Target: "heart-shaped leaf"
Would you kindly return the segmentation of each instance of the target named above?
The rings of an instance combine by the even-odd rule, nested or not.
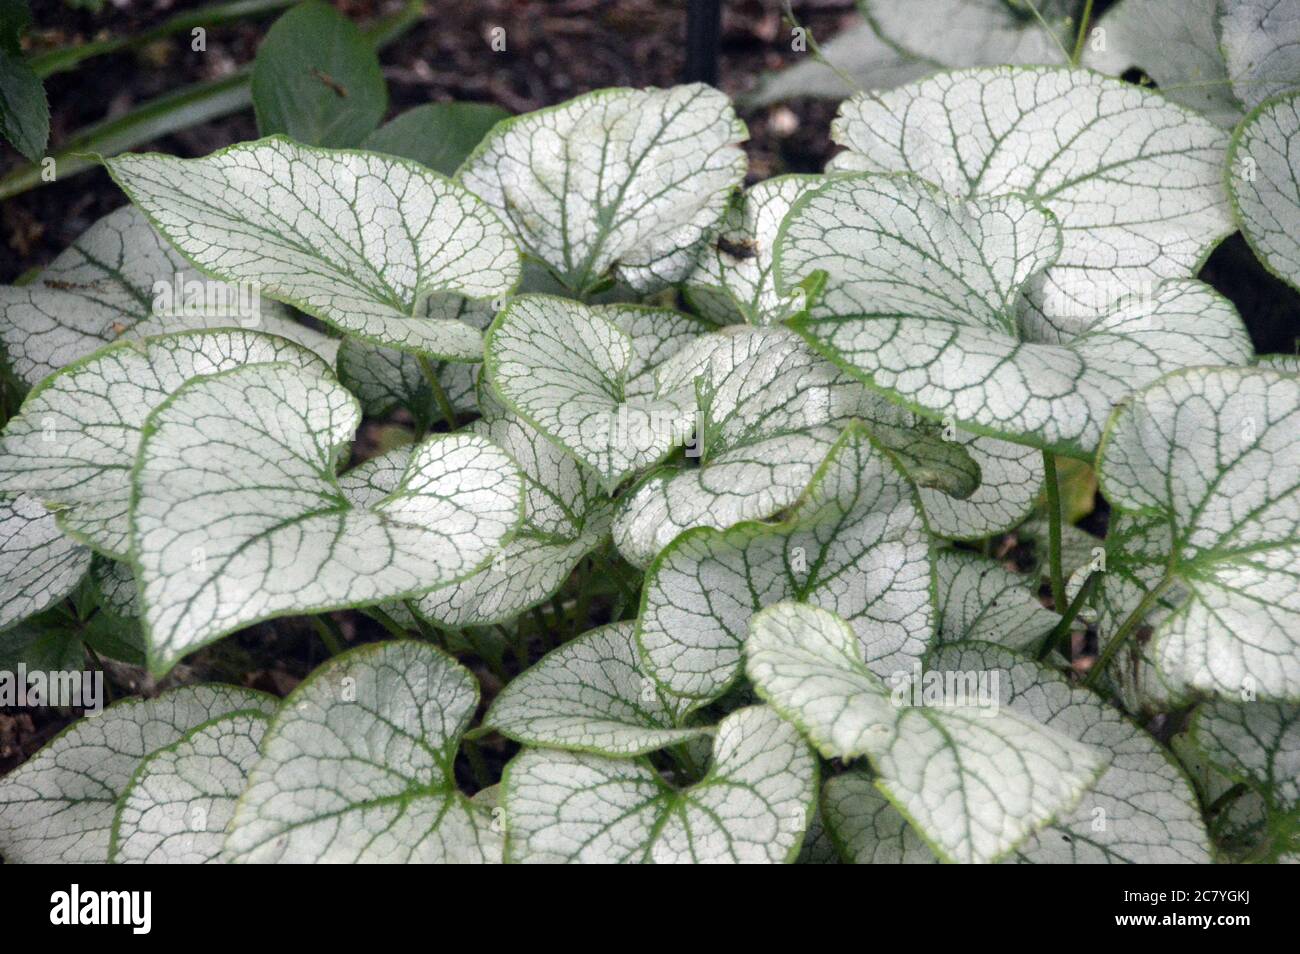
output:
[[[355,399],[335,381],[286,364],[249,366],[188,382],[150,416],[132,482],[132,558],[140,589],[151,669],[160,674],[197,647],[253,622],[291,613],[311,613],[408,597],[468,576],[483,566],[516,529],[522,513],[522,480],[510,456],[479,436],[436,435],[416,447],[393,493],[360,507],[343,493],[334,471],[361,418]]]
[[[974,692],[962,698],[944,697],[937,705],[913,703],[921,682],[894,682],[893,690],[861,661],[860,637],[836,614],[803,604],[778,604],[755,615],[746,647],[746,671],[759,694],[800,728],[825,757],[847,759],[867,755],[879,774],[876,784],[943,858],[960,862],[988,862],[1007,854],[1038,828],[1073,806],[1106,766],[1102,753],[1018,713],[999,708],[996,696],[982,704]],[[937,777],[948,781],[942,786],[932,783]]]
[[[239,862],[319,863],[347,862],[480,863],[501,860],[501,840],[487,811],[472,803],[456,787],[453,766],[460,740],[479,702],[478,686],[472,675],[449,656],[426,644],[402,640],[360,647],[337,656],[315,671],[286,699],[262,740],[262,757],[253,768],[230,825],[225,852]]]
[[[666,362],[657,375],[661,392],[694,386],[700,408],[695,437],[688,451],[699,466],[666,467],[638,485],[621,506],[614,532],[621,554],[633,564],[646,567],[671,540],[692,527],[727,528],[745,520],[767,519],[794,505],[845,425],[854,419],[862,420],[879,443],[893,452],[914,482],[960,496],[972,493],[979,483],[979,470],[966,452],[932,426],[881,399],[815,354],[798,336],[784,328],[730,328],[701,339]]]
[[[615,88],[595,91],[562,104],[499,123],[463,164],[458,179],[509,222],[525,251],[543,262],[570,292],[585,296],[614,279],[642,292],[683,279],[693,265],[700,245],[719,224],[730,193],[743,179],[746,159],[737,144],[748,135],[724,94],[708,86],[693,83],[664,90]]]
[[[293,7],[272,25],[256,52],[251,79],[251,92],[260,134],[283,134],[304,144],[334,147],[356,146],[379,124],[387,107],[387,86],[373,45],[351,21],[328,3],[308,0]]]
[[[1157,667],[1176,684],[1232,695],[1249,688],[1267,697],[1300,699],[1300,603],[1296,569],[1300,562],[1300,448],[1295,436],[1300,423],[1300,378],[1267,369],[1193,369],[1170,376],[1140,392],[1114,415],[1098,458],[1101,490],[1114,507],[1161,523],[1171,547],[1145,606],[1174,585],[1187,591],[1187,598],[1155,625],[1152,641]]]
[[[1233,90],[1248,109],[1253,109],[1269,98],[1300,85],[1300,13],[1291,4],[1277,0],[1221,0],[1219,23],[1222,47]]]
[[[0,498],[0,630],[50,607],[74,591],[90,567],[91,551],[59,531],[54,513],[45,509],[36,498],[20,494],[15,496]]]
[[[1249,115],[1235,133],[1229,153],[1227,183],[1243,234],[1263,264],[1272,272],[1295,287],[1300,289],[1300,90],[1265,102]]]
[[[636,756],[664,748],[701,734],[702,729],[682,727],[682,706],[643,674],[634,635],[634,622],[628,621],[599,627],[551,652],[507,685],[484,718],[484,724],[523,744],[614,756]]]
[[[729,714],[717,727],[709,771],[699,782],[681,789],[669,784],[645,759],[621,760],[591,754],[527,749],[507,766],[503,782],[508,831],[506,857],[510,862],[652,863],[781,863],[794,859],[815,804],[818,765],[796,730],[766,707],[749,707]]]
[[[6,426],[0,441],[0,491],[29,493],[56,509],[60,528],[106,555],[125,561],[129,550],[130,477],[148,415],[187,380],[255,363],[284,362],[318,373],[328,373],[328,367],[313,352],[280,338],[249,331],[221,330],[180,333],[114,344],[63,368],[30,392],[19,413]]]
[[[1052,332],[1072,336],[1131,295],[1148,295],[1159,280],[1192,275],[1217,242],[1233,230],[1221,179],[1228,134],[1207,120],[1151,91],[1088,71],[1063,68],[999,66],[946,73],[882,94],[862,94],[845,103],[832,129],[833,140],[849,149],[834,161],[836,169],[881,172],[912,172],[959,196],[1022,193],[1046,207],[1060,223],[1064,244],[1059,258],[1031,287],[1021,319],[1038,340],[1051,340]]]
[[[125,154],[105,161],[112,176],[152,223],[195,266],[226,281],[252,283],[270,298],[291,304],[345,332],[378,344],[452,360],[475,361],[482,357],[479,331],[428,309],[430,299],[443,292],[484,300],[510,293],[520,277],[518,250],[506,229],[489,209],[459,186],[416,163],[370,153],[319,149],[273,137],[229,147],[206,157],[188,160],[157,154]]]
[[[0,286],[0,336],[13,374],[25,384],[35,386],[54,371],[121,338],[137,339],[152,335],[211,327],[237,327],[265,331],[296,341],[333,363],[337,342],[291,319],[283,306],[258,296],[255,290],[206,278],[155,231],[141,212],[128,205],[98,220],[44,270],[37,281],[24,286]]]
[[[787,290],[817,272],[827,273],[821,300],[792,325],[830,359],[917,411],[1001,438],[1075,456],[1091,457],[1112,406],[1126,393],[1174,369],[1201,364],[1246,363],[1254,356],[1249,338],[1231,303],[1205,284],[1190,280],[1163,282],[1148,300],[1141,297],[1076,326],[1068,336],[1041,337],[1015,315],[1020,294],[1060,253],[1061,233],[1053,217],[1028,199],[1015,196],[963,200],[942,194],[913,177],[871,175],[839,178],[799,201],[786,219],[777,246],[777,288]]]
[[[681,535],[660,554],[646,576],[637,633],[649,674],[674,694],[705,702],[721,694],[741,672],[741,653],[752,615],[763,607],[784,600],[800,600],[835,611],[854,625],[863,658],[882,676],[909,666],[923,654],[934,628],[930,544],[912,486],[856,424],[835,443],[791,516],[781,524],[746,522],[722,532],[703,527]]]
[[[1060,619],[1057,614],[1044,608],[1036,594],[1038,578],[1010,572],[1001,564],[955,548],[936,554],[937,604],[939,611],[938,642],[944,643],[962,640],[977,640],[1022,650],[1035,650]]]
[[[633,338],[619,327],[619,322],[637,314],[641,306],[617,305],[590,307],[554,296],[528,295],[513,299],[497,317],[486,337],[485,372],[494,389],[510,408],[598,474],[610,493],[628,476],[658,461],[690,437],[693,427],[694,395],[685,390],[656,397],[637,397],[629,393],[629,382],[644,372]]]
[[[77,720],[26,762],[0,780],[0,851],[9,863],[102,863],[107,861],[111,827],[119,797],[125,791],[139,762],[147,755],[178,740],[187,730],[228,712],[250,709],[270,714],[277,700],[264,694],[225,686],[199,686],[177,688],[152,699],[131,698],[114,704],[95,717]]]
[[[113,825],[108,860],[114,863],[192,864],[219,862],[226,829],[250,771],[259,757],[259,744],[269,722],[268,712],[255,710],[229,712],[193,728],[176,741],[157,750],[142,761],[118,803]]]

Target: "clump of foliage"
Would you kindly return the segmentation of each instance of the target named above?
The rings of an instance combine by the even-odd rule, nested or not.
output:
[[[8,861],[1171,862],[1300,858],[1300,362],[1257,354],[1233,304],[1194,275],[1218,241],[1240,228],[1269,270],[1300,288],[1300,91],[1264,98],[1232,129],[1159,92],[1074,66],[987,66],[947,71],[843,103],[832,133],[842,150],[824,175],[784,176],[743,188],[745,128],[724,96],[707,86],[603,90],[494,125],[447,179],[416,159],[271,136],[191,160],[144,153],[104,161],[131,204],[100,221],[30,285],[0,290],[0,330],[13,380],[29,392],[1,435],[3,657],[49,668],[79,668],[87,650],[168,677],[184,659],[265,619],[311,615],[336,653],[282,700],[234,685],[182,685],[78,721],[0,783],[0,851]],[[402,408],[411,440],[351,464],[358,425]],[[1071,524],[1069,474],[1111,508],[1104,541]],[[1043,572],[1017,573],[989,556],[987,543],[1014,532],[1038,542]],[[348,609],[372,618],[391,637],[345,649],[329,615]],[[299,140],[334,136],[343,125],[261,106]],[[934,675],[992,687],[987,698],[930,698]],[[482,752],[500,738],[519,748],[497,779]],[[160,308],[158,282],[207,294]]]

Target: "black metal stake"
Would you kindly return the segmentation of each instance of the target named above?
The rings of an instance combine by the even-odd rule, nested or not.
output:
[[[721,0],[688,0],[687,23],[686,61],[683,73],[683,82],[702,82],[716,86],[718,78],[718,57],[721,21]]]

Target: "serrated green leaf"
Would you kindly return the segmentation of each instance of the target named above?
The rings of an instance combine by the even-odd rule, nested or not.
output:
[[[90,551],[59,531],[55,516],[33,497],[20,494],[12,497],[0,497],[0,630],[50,607],[71,593],[78,585],[90,567]]]
[[[684,388],[655,397],[631,395],[629,384],[639,373],[635,340],[618,326],[621,319],[642,309],[631,305],[588,306],[554,296],[526,295],[513,299],[498,315],[486,336],[485,373],[494,390],[510,408],[596,473],[610,493],[627,477],[657,462],[690,437],[693,425],[694,395]],[[665,310],[660,312],[666,322],[674,313]]]
[[[980,482],[973,492],[963,498],[922,486],[919,495],[931,530],[938,536],[960,540],[978,540],[1008,531],[1021,523],[1032,511],[1043,486],[1044,474],[1041,452],[1034,448],[960,430],[953,427],[952,440],[965,451],[979,470]]]
[[[393,493],[360,506],[345,496],[334,471],[361,418],[354,397],[334,381],[285,364],[246,367],[188,382],[150,416],[132,480],[132,562],[138,579],[151,668],[161,674],[189,651],[253,622],[296,612],[316,612],[409,597],[468,576],[483,567],[516,529],[522,514],[522,480],[511,457],[481,437],[457,434],[433,436],[416,447]]]
[[[41,79],[20,56],[4,48],[0,48],[0,133],[25,157],[33,163],[38,162],[44,153],[49,137],[49,107]]]
[[[227,712],[250,709],[268,713],[274,710],[274,697],[235,687],[213,685],[177,688],[152,699],[132,698],[116,703],[97,716],[76,721],[20,767],[0,779],[0,851],[9,863],[105,863],[116,804],[140,761],[149,754],[178,740],[189,729]]]
[[[44,270],[36,282],[22,286],[0,286],[0,335],[12,373],[26,385],[34,386],[54,371],[121,338],[137,339],[157,334],[216,327],[266,331],[297,342],[332,363],[339,343],[291,319],[286,309],[243,288],[205,278],[152,228],[142,212],[128,205],[98,220]]]
[[[16,673],[19,665],[25,666],[27,671],[62,672],[78,671],[83,667],[86,656],[84,646],[75,627],[62,620],[37,617],[20,621],[0,633],[0,668],[9,674]]]
[[[387,88],[374,46],[351,21],[326,2],[307,0],[286,12],[269,28],[256,53],[251,78],[251,92],[260,135],[283,134],[303,144],[330,147],[355,147],[377,127],[387,107]]]
[[[874,447],[860,425],[854,425],[834,444],[793,513],[782,524],[744,523],[722,532],[702,527],[680,536],[659,555],[646,576],[637,633],[649,674],[674,694],[703,702],[720,695],[741,673],[741,652],[752,614],[771,603],[796,599],[835,611],[854,625],[864,658],[882,676],[910,666],[926,649],[934,628],[929,540],[912,487],[881,451]]]
[[[1253,109],[1268,98],[1300,85],[1300,12],[1283,0],[1223,0],[1220,7],[1219,28],[1223,52],[1233,90],[1248,109]]]
[[[226,281],[254,283],[268,297],[291,304],[345,332],[377,344],[453,360],[476,361],[481,357],[481,336],[476,329],[428,311],[430,298],[444,292],[484,300],[510,293],[520,277],[518,250],[505,227],[485,205],[456,184],[411,161],[362,152],[319,149],[272,137],[232,146],[202,158],[186,160],[159,154],[126,154],[104,161],[112,176],[161,233],[198,268]]]
[[[997,671],[1003,696],[1003,706],[1039,722],[1062,735],[1107,753],[1109,765],[1075,807],[1028,840],[1015,854],[1018,861],[1036,863],[1207,863],[1210,859],[1208,841],[1195,794],[1178,764],[1156,740],[1091,691],[1073,686],[1065,677],[1001,647],[975,643],[944,646],[929,662],[936,669]]]
[[[1248,116],[1234,134],[1228,158],[1227,184],[1242,233],[1267,269],[1296,288],[1300,288],[1300,94],[1300,90],[1263,103]]]
[[[944,859],[962,862],[988,862],[1007,854],[1038,828],[1072,807],[1106,767],[1103,753],[1018,714],[978,700],[945,699],[938,705],[910,705],[909,684],[889,686],[862,662],[859,636],[837,615],[813,606],[790,603],[768,607],[753,618],[746,647],[746,672],[760,696],[799,727],[826,758],[868,757],[879,774],[876,784]]]
[[[64,367],[30,392],[19,413],[7,423],[0,441],[0,491],[32,494],[56,511],[60,529],[108,556],[125,560],[129,551],[130,476],[147,416],[188,379],[261,362],[286,362],[317,373],[328,373],[328,367],[312,352],[284,339],[249,331],[219,330],[188,332],[114,344]]]
[[[1126,0],[1111,7],[1097,25],[1105,39],[1102,50],[1089,50],[1085,59],[1089,66],[1119,77],[1131,68],[1139,68],[1156,83],[1160,92],[1171,100],[1194,109],[1217,124],[1230,129],[1241,119],[1242,109],[1233,93],[1218,34],[1219,0]]]
[[[998,563],[964,551],[946,550],[936,554],[937,602],[939,612],[938,643],[947,643],[963,640],[980,640],[1018,650],[1035,650],[1060,619],[1059,615],[1044,608],[1036,593],[1038,578],[1011,572]]]
[[[248,775],[259,756],[259,744],[270,720],[267,711],[246,710],[227,713],[193,728],[176,741],[153,752],[140,763],[118,803],[112,829],[108,860],[113,863],[174,864],[217,863],[220,857],[226,831]]]
[[[231,860],[243,862],[318,863],[354,862],[475,863],[499,861],[502,843],[486,810],[473,805],[456,787],[453,766],[460,740],[476,709],[480,693],[472,675],[439,649],[411,641],[394,641],[352,649],[315,670],[285,701],[262,740],[262,758],[255,764],[231,822],[225,850]]]
[[[467,157],[497,123],[510,117],[510,113],[496,104],[470,102],[441,102],[424,104],[405,111],[368,135],[362,144],[365,149],[414,160],[444,175],[452,176]]]
[[[652,863],[777,863],[791,861],[796,855],[815,802],[817,768],[815,759],[795,729],[766,707],[749,707],[730,714],[717,726],[710,769],[702,780],[686,788],[675,788],[644,760],[618,760],[592,754],[526,749],[507,766],[503,783],[508,831],[505,857],[511,862]]]
[[[693,527],[727,528],[745,520],[772,518],[795,503],[847,422],[861,420],[880,444],[892,452],[914,482],[958,495],[971,494],[979,484],[979,469],[960,445],[944,439],[935,427],[886,402],[815,354],[802,340],[785,328],[729,328],[702,338],[667,361],[658,373],[660,390],[672,391],[694,382],[700,411],[695,438],[687,452],[699,465],[665,468],[638,485],[622,502],[613,533],[621,554],[636,566],[647,566],[676,536]]]
[[[1300,698],[1300,608],[1296,572],[1300,556],[1300,446],[1295,437],[1300,421],[1300,381],[1294,376],[1258,368],[1192,369],[1168,377],[1140,392],[1114,415],[1099,455],[1102,492],[1115,508],[1148,517],[1163,527],[1171,546],[1164,561],[1161,584],[1188,591],[1175,610],[1155,623],[1151,651],[1162,674],[1175,683],[1232,696],[1246,688],[1274,698]]]
[[[1254,355],[1248,335],[1231,303],[1205,284],[1191,280],[1163,282],[1151,295],[1119,306],[1077,326],[1067,335],[1041,336],[1016,317],[1018,298],[1061,252],[1061,234],[1054,217],[1029,200],[1016,196],[964,199],[948,196],[912,176],[869,175],[837,178],[797,202],[783,224],[776,254],[777,289],[789,289],[817,271],[828,275],[817,305],[790,323],[827,357],[917,412],[987,434],[1073,456],[1091,457],[1112,406],[1126,393],[1174,369],[1201,364],[1248,363]]]
[[[699,247],[720,222],[729,194],[743,179],[746,159],[737,144],[748,135],[724,94],[700,83],[663,90],[616,88],[595,91],[562,104],[499,123],[460,168],[459,179],[508,221],[526,252],[541,260],[572,293],[587,294],[612,277],[642,293],[683,279],[693,264]]]
[[[483,722],[510,738],[527,745],[615,756],[642,755],[697,736],[706,730],[681,727],[681,703],[665,695],[651,679],[643,674],[634,635],[635,623],[628,621],[599,627],[555,650],[510,682],[496,699]]]
[[[833,160],[836,169],[882,172],[912,172],[962,197],[1022,192],[1043,204],[1058,219],[1065,239],[1060,258],[1030,289],[1019,319],[1040,341],[1077,332],[1129,295],[1149,295],[1158,281],[1192,275],[1217,242],[1233,230],[1221,177],[1228,134],[1211,122],[1155,93],[1087,70],[1006,66],[954,71],[887,93],[859,96],[845,103],[832,129],[832,139],[850,150]]]

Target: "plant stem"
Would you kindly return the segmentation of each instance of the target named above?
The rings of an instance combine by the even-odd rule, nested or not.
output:
[[[47,51],[32,55],[27,62],[41,79],[71,69],[91,58],[140,47],[174,34],[189,31],[196,27],[209,28],[247,17],[255,17],[290,6],[295,0],[233,0],[233,2],[215,4],[176,14],[157,26],[134,35],[120,36]]]
[[[1075,45],[1070,59],[1071,65],[1078,66],[1081,60],[1083,50],[1091,20],[1094,0],[1086,0],[1080,19]]]
[[[1049,527],[1049,576],[1054,610],[1061,614],[1066,604],[1061,552],[1062,520],[1060,492],[1055,456],[1044,450],[1043,456]]]
[[[336,625],[332,619],[326,615],[314,615],[310,617],[330,656],[337,656],[345,650],[344,640]]]
[[[409,638],[409,633],[390,616],[377,607],[370,607],[364,612],[375,620],[391,635],[399,639]]]
[[[1093,572],[1087,578],[1059,622],[1048,634],[1041,645],[1036,658],[1042,660],[1054,649],[1061,639],[1070,629],[1086,601],[1092,594],[1100,577],[1099,573]]]
[[[429,359],[423,355],[418,355],[417,360],[423,374],[432,392],[434,399],[448,426],[449,431],[456,431],[457,423],[455,412],[445,392]]]
[[[1172,578],[1166,576],[1153,588],[1149,590],[1138,605],[1123,622],[1099,655],[1084,680],[1085,686],[1094,686],[1101,677],[1101,673],[1107,668],[1119,649],[1138,627],[1149,611],[1172,583]]]

